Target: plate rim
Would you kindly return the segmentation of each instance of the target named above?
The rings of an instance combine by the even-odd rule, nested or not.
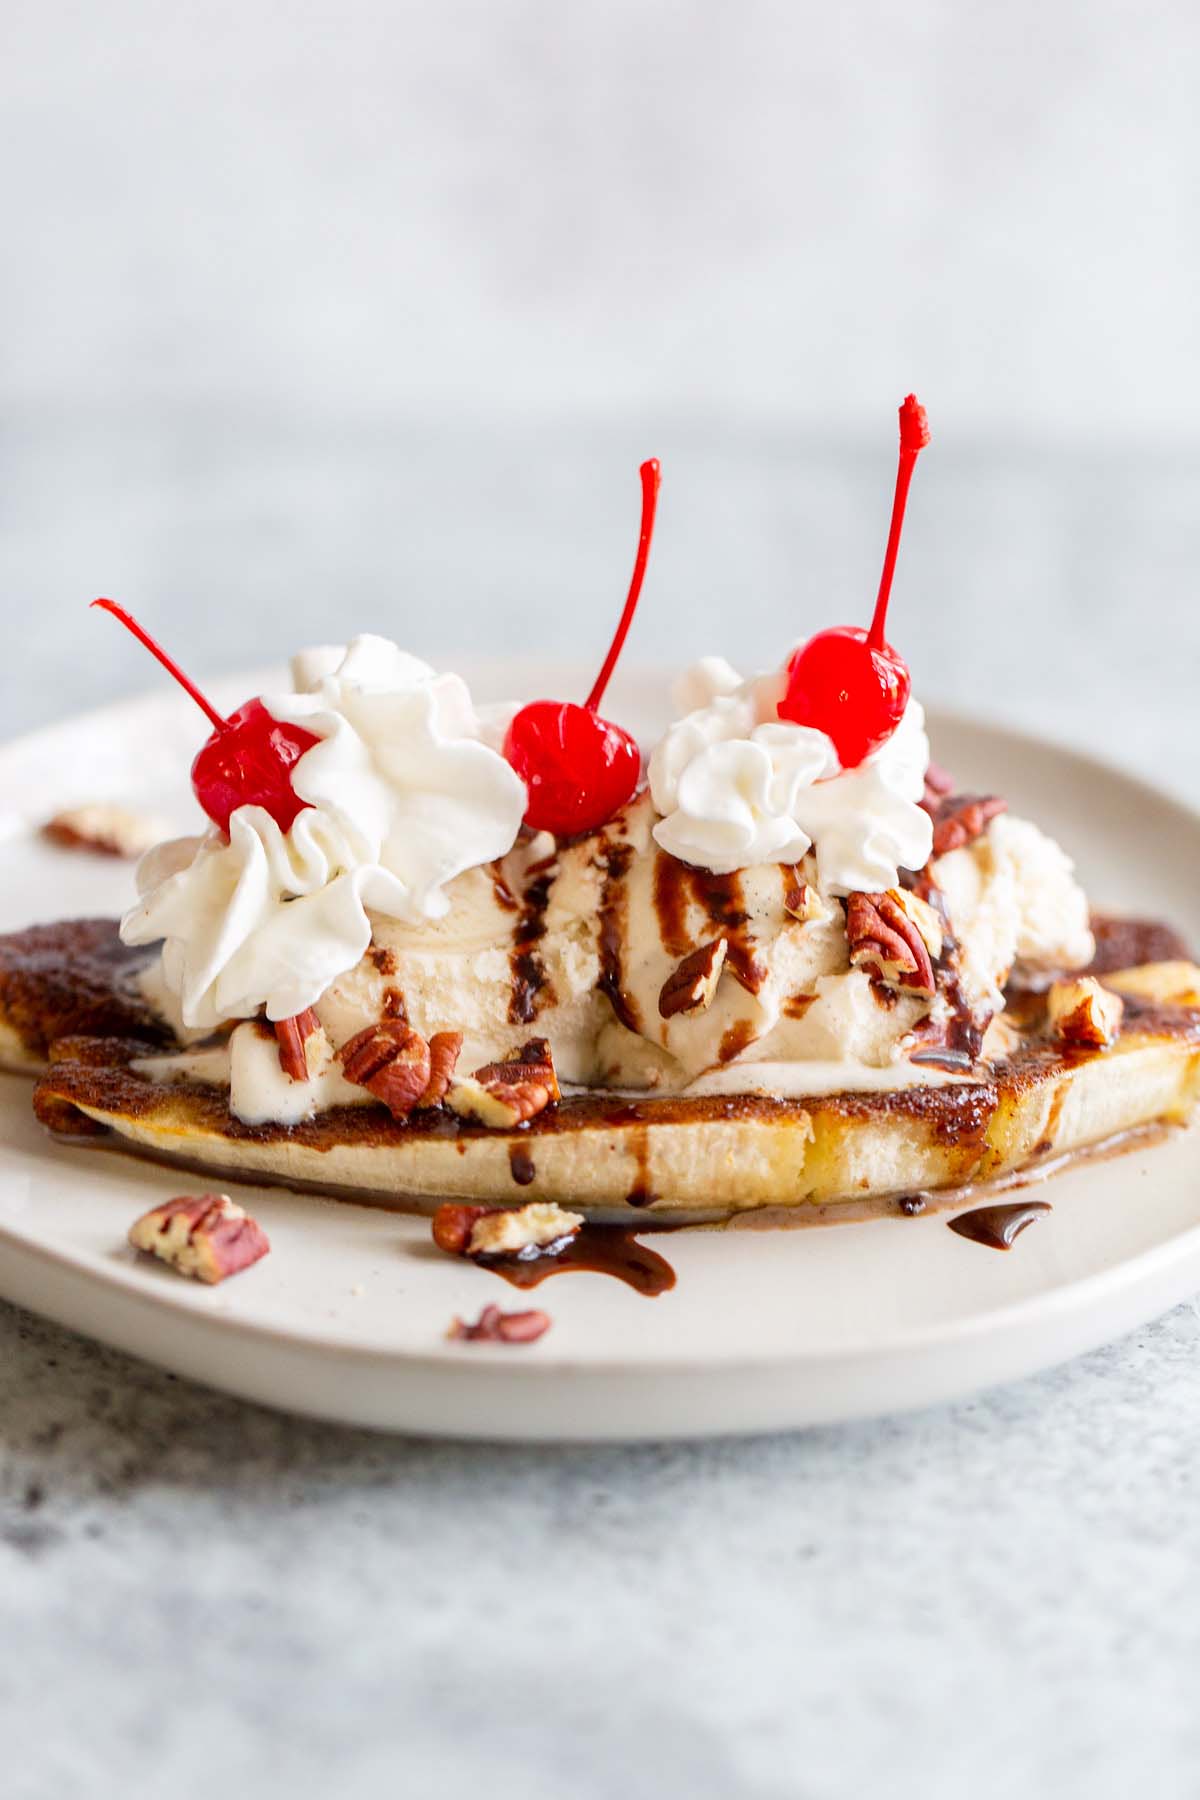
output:
[[[166,1321],[186,1316],[194,1328],[230,1343],[255,1344],[334,1362],[403,1372],[405,1388],[424,1377],[439,1383],[545,1389],[560,1377],[620,1386],[661,1377],[672,1384],[690,1378],[771,1379],[894,1355],[922,1357],[950,1345],[989,1341],[996,1350],[1019,1349],[1023,1328],[1032,1319],[1064,1327],[1073,1322],[1084,1349],[1119,1335],[1103,1323],[1092,1340],[1081,1328],[1103,1298],[1124,1294],[1140,1323],[1155,1315],[1167,1289],[1178,1299],[1196,1290],[1189,1269],[1200,1257],[1200,1220],[1111,1264],[1053,1287],[955,1319],[903,1327],[883,1339],[760,1353],[724,1352],[718,1360],[656,1346],[653,1360],[629,1353],[599,1363],[573,1353],[557,1354],[551,1343],[516,1363],[505,1346],[455,1346],[442,1339],[425,1351],[359,1341],[333,1330],[248,1318],[204,1304],[210,1290],[159,1290],[142,1280],[135,1264],[97,1268],[90,1252],[40,1242],[0,1219],[0,1242],[21,1258],[103,1290],[117,1306]],[[1200,806],[1111,759],[1046,731],[934,703],[927,708],[931,732],[945,729],[1000,741],[1029,755],[1050,750],[1076,779],[1098,778],[1121,787],[1130,799],[1150,799],[1161,814],[1200,835]],[[186,698],[151,688],[44,725],[0,744],[0,794],[11,762],[49,748],[63,733],[135,725],[140,715],[187,708]],[[452,1436],[529,1439],[544,1436],[565,1441],[574,1434],[500,1419],[480,1431],[456,1424]],[[582,1434],[622,1438],[719,1435],[740,1429],[729,1422]],[[475,679],[481,671],[571,668],[568,659],[554,665],[516,657],[476,662]],[[267,671],[217,677],[211,685],[217,692],[262,680]],[[635,665],[626,677],[641,684],[666,679],[661,665]],[[261,1396],[222,1378],[192,1377],[260,1401]],[[1078,1350],[1036,1358],[1032,1367],[1050,1367]],[[969,1382],[951,1392],[972,1392],[1002,1376]],[[393,1422],[379,1428],[430,1430],[430,1425]],[[274,1398],[265,1403],[297,1411],[296,1399]],[[871,1407],[855,1406],[831,1416],[859,1417]],[[895,1398],[885,1398],[878,1410],[900,1411]],[[905,1222],[881,1220],[867,1224],[903,1227]],[[756,1422],[745,1429],[770,1429]],[[323,1204],[356,1204],[331,1199]]]
[[[1086,1306],[1105,1288],[1126,1285],[1119,1277],[1128,1272],[1148,1279],[1162,1263],[1175,1263],[1192,1249],[1200,1251],[1200,1217],[1195,1224],[1112,1265],[1053,1288],[953,1320],[903,1330],[883,1340],[842,1342],[835,1347],[721,1358],[722,1370],[747,1372],[791,1366],[808,1367],[858,1356],[937,1349],[950,1340],[1019,1328],[1027,1313],[1069,1313]],[[116,1261],[100,1276],[84,1252],[75,1253],[60,1246],[37,1243],[0,1220],[0,1242],[132,1295],[170,1316],[182,1305],[196,1318],[220,1317],[221,1331],[309,1350],[330,1350],[347,1357],[403,1361],[407,1365],[429,1362],[442,1366],[445,1352],[401,1350],[369,1345],[333,1333],[309,1331],[210,1309],[204,1302],[220,1289],[192,1282],[158,1290],[157,1284],[145,1286],[137,1262]],[[521,1365],[544,1373],[578,1372],[633,1375],[646,1372],[646,1363],[635,1357],[619,1357],[597,1364],[584,1358],[556,1357],[551,1349]],[[661,1362],[674,1373],[708,1371],[712,1366],[707,1360],[672,1356],[668,1349]],[[849,1226],[911,1228],[909,1221],[887,1218],[834,1222],[828,1229],[845,1229]],[[387,1217],[387,1209],[313,1195],[302,1197]],[[496,1356],[507,1364],[511,1359],[506,1349],[485,1345],[471,1353],[477,1362]],[[119,1149],[107,1152],[144,1167],[144,1159]],[[718,1235],[722,1227],[683,1228]],[[278,1190],[278,1184],[253,1183],[256,1187]],[[797,1226],[794,1230],[825,1229],[821,1226]],[[654,1239],[652,1227],[639,1235]]]

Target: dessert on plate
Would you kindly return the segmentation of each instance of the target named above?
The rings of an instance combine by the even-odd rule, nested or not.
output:
[[[648,753],[598,711],[645,578],[658,486],[657,463],[643,465],[641,534],[629,596],[606,660],[587,701],[476,707],[464,683],[375,636],[299,654],[292,692],[258,697],[224,718],[122,609],[102,601],[173,671],[213,725],[192,769],[208,830],[149,850],[125,918],[41,926],[0,940],[0,1057],[39,1075],[34,1107],[49,1129],[85,1144],[107,1141],[208,1172],[429,1209],[447,1199],[645,1221],[878,1210],[1030,1169],[1157,1124],[1186,1122],[1200,1088],[1200,973],[1169,929],[1094,920],[1065,851],[995,794],[964,794],[932,760],[923,711],[884,629],[909,481],[928,429],[912,396],[901,407],[900,469],[880,592],[870,627],[823,630],[767,673],[745,677],[720,656],[702,658],[677,683],[674,719]]]

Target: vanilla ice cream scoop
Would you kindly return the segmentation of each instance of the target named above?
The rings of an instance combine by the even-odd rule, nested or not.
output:
[[[446,915],[416,923],[375,916],[370,947],[357,963],[331,983],[315,1008],[333,1044],[341,1044],[381,1017],[402,1015],[426,1038],[446,1029],[464,1032],[461,1068],[501,1059],[535,1035],[549,1038],[561,1080],[575,1086],[658,1093],[758,1090],[794,1094],[858,1086],[900,1085],[942,1077],[907,1060],[912,1034],[922,1021],[946,1012],[946,997],[890,990],[851,963],[843,901],[821,890],[813,852],[796,865],[770,862],[722,875],[694,868],[669,855],[653,838],[656,810],[643,793],[601,832],[560,847],[544,836],[525,840],[503,860],[464,872],[449,885]],[[1048,970],[1082,966],[1092,954],[1085,899],[1062,852],[1029,822],[1001,817],[974,844],[935,861],[930,872],[946,894],[962,989],[983,1020],[1002,1003],[1001,989],[1016,962],[1035,954]],[[715,980],[703,1004],[673,1010],[663,994],[687,958],[721,944]]]
[[[685,712],[653,751],[648,785],[601,828],[565,842],[521,829],[524,790],[456,677],[441,677],[380,639],[357,639],[344,654],[329,647],[309,654],[299,675],[308,691],[267,703],[277,718],[304,725],[318,740],[294,765],[294,789],[308,804],[286,833],[258,807],[235,810],[228,833],[159,847],[138,872],[143,899],[122,924],[127,942],[166,941],[149,993],[183,1031],[316,1009],[329,1055],[304,1094],[292,1093],[258,1024],[239,1026],[229,1048],[204,1047],[202,1080],[221,1079],[221,1056],[238,1117],[286,1121],[351,1099],[335,1053],[367,1026],[398,1017],[424,1037],[460,1032],[463,1072],[506,1058],[535,1036],[549,1039],[560,1081],[576,1087],[656,1094],[758,1091],[788,1096],[953,1079],[913,1048],[938,1044],[965,1007],[977,1037],[1003,1005],[1003,989],[1014,970],[1026,981],[1084,965],[1093,953],[1086,900],[1062,851],[1031,824],[1002,814],[966,846],[930,861],[934,825],[921,800],[930,750],[916,701],[886,744],[854,769],[842,769],[828,737],[778,718],[779,675],[744,682],[718,658],[696,665],[681,685]],[[862,916],[933,930],[915,980],[857,924],[849,941],[847,896]],[[945,933],[928,905],[901,888],[923,881],[944,913]]]

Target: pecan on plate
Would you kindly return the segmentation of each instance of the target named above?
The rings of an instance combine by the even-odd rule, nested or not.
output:
[[[535,1309],[506,1313],[493,1304],[483,1308],[477,1321],[472,1324],[455,1317],[448,1333],[450,1338],[465,1341],[489,1341],[509,1343],[535,1342],[550,1328],[552,1321],[547,1313]]]
[[[998,796],[976,796],[964,794],[951,794],[937,799],[933,805],[925,805],[933,820],[932,856],[940,856],[968,845],[982,834],[991,820],[1007,810],[1007,801]]]
[[[941,953],[941,932],[932,909],[914,895],[893,888],[882,893],[852,893],[846,901],[846,928],[852,966],[872,970],[886,985],[930,997],[937,991],[932,959]]]
[[[666,1020],[682,1013],[706,1011],[715,996],[728,949],[728,941],[723,935],[685,955],[663,985],[658,1000],[659,1013]]]
[[[128,1231],[128,1240],[135,1249],[154,1255],[184,1275],[213,1285],[253,1264],[267,1254],[270,1247],[266,1235],[256,1221],[226,1195],[208,1194],[172,1199],[140,1217]]]
[[[434,1212],[431,1223],[432,1236],[436,1245],[446,1253],[464,1256],[469,1254],[471,1240],[476,1224],[488,1211],[486,1207],[464,1204],[444,1203]]]
[[[402,1020],[381,1021],[364,1029],[346,1043],[339,1052],[345,1077],[349,1082],[365,1087],[398,1118],[406,1118],[423,1099],[431,1084],[432,1068],[430,1046],[423,1037]]]
[[[111,857],[132,859],[140,856],[155,845],[166,833],[159,820],[118,805],[93,803],[63,810],[42,825],[41,835],[58,846]]]
[[[580,1230],[584,1222],[583,1215],[565,1210],[553,1202],[534,1201],[517,1208],[489,1208],[447,1203],[438,1208],[432,1219],[432,1236],[438,1247],[452,1254],[479,1259],[527,1260],[562,1249]]]

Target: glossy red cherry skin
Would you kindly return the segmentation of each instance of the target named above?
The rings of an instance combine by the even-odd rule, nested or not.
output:
[[[321,739],[297,725],[278,722],[270,715],[260,699],[254,697],[229,715],[225,728],[213,731],[194,759],[191,772],[194,791],[204,812],[227,836],[230,814],[242,805],[255,804],[264,807],[285,833],[308,803],[299,798],[292,787],[290,770],[304,753]]]
[[[788,686],[778,709],[782,719],[824,731],[833,741],[843,768],[854,768],[887,740],[899,724],[909,701],[911,682],[907,664],[891,646],[872,647],[866,630],[854,627],[834,627],[820,632],[794,653],[788,664]]]
[[[505,738],[503,755],[526,784],[528,797],[525,825],[563,837],[595,829],[611,818],[633,795],[639,782],[641,761],[639,747],[629,734],[581,705],[544,700],[528,703],[514,716]]]

